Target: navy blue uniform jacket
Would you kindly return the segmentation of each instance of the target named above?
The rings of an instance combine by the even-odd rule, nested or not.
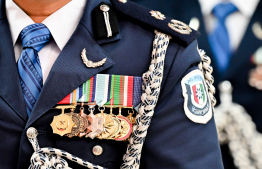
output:
[[[112,38],[99,40],[94,39],[91,15],[92,11],[102,0],[88,0],[83,16],[74,33],[55,62],[32,112],[28,118],[19,81],[17,66],[15,59],[13,45],[5,10],[5,0],[0,0],[0,169],[23,169],[28,168],[33,150],[26,136],[26,130],[30,127],[35,127],[39,132],[38,138],[40,147],[51,147],[61,149],[90,162],[111,169],[116,169],[120,167],[127,146],[126,142],[79,138],[68,138],[53,134],[50,125],[54,116],[62,112],[52,108],[61,100],[76,88],[95,74],[99,73],[140,76],[147,71],[150,63],[154,33],[154,25],[144,24],[142,20],[138,21],[122,11],[116,10],[120,33]],[[186,117],[183,107],[184,99],[182,95],[181,82],[182,77],[192,70],[197,69],[197,65],[200,61],[200,57],[197,51],[197,42],[183,43],[188,41],[181,35],[179,44],[179,38],[175,37],[171,41],[166,56],[164,74],[161,93],[150,128],[142,151],[141,168],[160,169],[166,169],[170,168],[179,169],[223,169],[215,125],[213,117],[207,124],[197,124],[191,121]],[[92,69],[85,66],[82,61],[80,56],[82,49],[86,47],[88,60],[97,61],[107,57],[107,62],[103,66]],[[92,149],[95,145],[99,145],[103,148],[103,152],[100,156],[96,156],[92,153]],[[143,11],[149,11],[137,5],[131,5],[135,9],[127,8],[134,11],[138,10],[137,16],[144,16]],[[70,162],[70,167],[81,169],[79,165]],[[114,6],[118,6],[120,2],[114,0]]]
[[[199,3],[197,0],[156,0],[152,1],[144,0],[132,0],[141,4],[156,10],[160,10],[164,13],[177,19],[182,20],[186,23],[189,23],[192,18],[195,17],[199,19],[200,23],[199,32],[201,33],[201,37],[198,39],[199,47],[204,49],[210,57],[212,61],[211,65],[213,66],[214,70],[215,86],[216,88],[221,81],[225,80],[229,80],[233,87],[233,101],[243,106],[247,111],[256,125],[258,131],[262,133],[262,122],[261,105],[262,91],[256,89],[252,87],[248,84],[249,75],[250,71],[257,66],[251,62],[251,58],[258,48],[262,47],[262,40],[256,37],[252,28],[255,23],[262,24],[262,1],[259,2],[254,14],[251,18],[244,36],[238,48],[234,53],[231,59],[229,68],[227,69],[226,73],[220,74],[217,70],[218,68],[210,46],[205,28],[201,11]],[[226,169],[231,169],[235,168],[233,162],[232,158],[230,157],[228,148],[225,146],[221,146],[224,165]],[[216,96],[219,105],[219,91],[217,91]]]

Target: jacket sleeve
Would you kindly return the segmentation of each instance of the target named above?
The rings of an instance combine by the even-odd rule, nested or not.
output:
[[[223,168],[220,149],[214,120],[213,116],[206,124],[193,123],[185,114],[184,107],[184,98],[182,94],[181,79],[190,72],[198,68],[198,64],[200,60],[200,57],[197,51],[197,42],[194,42],[186,48],[180,48],[177,54],[164,85],[162,87],[162,91],[151,122],[142,152],[141,164],[141,168],[162,169],[191,169],[195,168],[204,169],[221,169]]]

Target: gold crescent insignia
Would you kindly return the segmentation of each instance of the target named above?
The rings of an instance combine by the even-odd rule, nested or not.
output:
[[[86,49],[84,48],[81,53],[81,57],[83,61],[83,62],[86,66],[86,67],[90,68],[94,68],[104,65],[107,59],[107,58],[102,59],[101,61],[95,62],[92,61],[87,59],[86,53]]]

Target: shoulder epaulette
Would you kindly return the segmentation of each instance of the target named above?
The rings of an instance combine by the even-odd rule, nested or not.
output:
[[[192,29],[186,24],[180,21],[168,17],[157,11],[151,10],[136,3],[129,0],[111,0],[112,3],[115,9],[120,12],[128,16],[149,26],[153,27],[157,30],[169,35],[176,41],[182,45],[188,45],[197,38],[200,34],[199,32]]]

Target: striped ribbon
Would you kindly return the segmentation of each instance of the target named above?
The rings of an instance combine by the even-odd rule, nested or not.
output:
[[[141,101],[142,89],[141,85],[142,87],[142,78],[140,77],[134,77],[133,82],[133,106],[136,107]]]
[[[93,102],[95,101],[96,87],[96,83],[97,75],[96,75],[92,77],[87,81],[85,82],[71,93],[68,95],[62,100],[57,104],[76,104],[78,102]]]
[[[81,101],[86,102],[93,102],[95,101],[96,89],[96,85],[97,75],[96,75],[92,77],[88,80],[88,81],[84,83],[85,90],[85,94],[83,96],[83,100]]]
[[[135,104],[136,102],[137,104],[134,105],[134,99],[133,100],[134,94],[134,90],[135,90],[134,86],[139,87],[141,88],[142,80],[141,81],[140,86],[136,85],[134,85],[134,80],[135,78],[139,78],[142,79],[140,77],[126,76],[117,75],[113,75],[111,81],[111,91],[112,99],[105,104],[106,105],[124,107],[132,107],[138,104],[136,100]],[[140,98],[142,93],[142,91],[140,94]],[[140,100],[141,102],[141,99]]]
[[[119,75],[97,74],[89,79],[58,103],[59,104],[75,104],[78,102],[95,102],[99,106],[108,105],[106,106],[127,107],[134,107],[141,102],[142,88],[141,90],[142,82],[142,77],[125,76]]]
[[[96,99],[96,104],[101,107],[102,106],[108,101],[108,94],[110,94],[109,90],[108,92],[109,84],[109,75],[99,74],[97,76],[96,90],[95,101]],[[110,101],[110,97],[109,95],[109,99]]]
[[[78,99],[80,98],[84,95],[83,90],[83,86],[80,86],[80,87],[76,89],[71,93],[68,95],[62,100],[57,104],[76,104]]]

